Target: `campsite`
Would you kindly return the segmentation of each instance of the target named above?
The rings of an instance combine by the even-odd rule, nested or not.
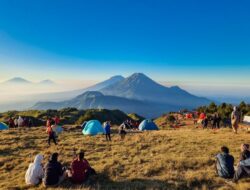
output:
[[[84,150],[86,158],[95,169],[98,174],[92,183],[87,185],[74,185],[67,180],[57,187],[57,189],[239,189],[244,190],[249,188],[250,178],[243,179],[236,183],[231,183],[219,177],[214,170],[215,164],[215,155],[218,153],[221,146],[225,145],[230,148],[230,152],[238,161],[239,157],[240,145],[247,142],[250,134],[245,125],[241,126],[239,134],[235,135],[230,128],[222,128],[218,130],[206,129],[199,128],[200,124],[194,125],[193,120],[185,116],[180,121],[183,126],[176,128],[167,127],[162,124],[162,120],[169,117],[163,116],[155,120],[156,124],[149,120],[145,120],[136,114],[131,114],[127,115],[121,112],[106,110],[86,110],[85,113],[92,113],[91,117],[102,121],[103,115],[107,114],[105,119],[111,119],[115,116],[121,119],[111,126],[111,130],[112,142],[106,142],[103,129],[101,123],[97,120],[89,122],[83,130],[79,125],[71,124],[64,125],[62,130],[58,136],[58,145],[48,147],[46,142],[47,137],[44,126],[11,128],[6,130],[1,130],[1,142],[0,149],[1,153],[0,166],[2,173],[0,180],[0,189],[44,189],[42,185],[33,187],[25,184],[24,178],[26,169],[36,154],[41,153],[47,161],[51,153],[55,152],[59,152],[59,159],[65,166],[69,166],[74,156],[75,149],[80,150]],[[118,123],[129,118],[130,116],[135,119],[141,120],[140,131],[128,130],[125,140],[121,140],[118,133]],[[38,111],[20,112],[12,112],[12,113],[25,115],[32,114],[40,117],[46,114],[59,113],[52,110],[47,112]],[[70,112],[72,117],[77,116],[77,109],[67,109],[59,112],[66,114],[69,119]],[[2,113],[1,118],[5,118],[10,112]],[[166,119],[165,121],[170,124],[172,119]],[[159,131],[155,127],[159,126]],[[142,129],[147,126],[147,130]]]
[[[237,1],[231,0],[93,0],[83,1],[57,0],[0,0],[0,190],[233,190],[250,190],[250,16],[250,0]]]

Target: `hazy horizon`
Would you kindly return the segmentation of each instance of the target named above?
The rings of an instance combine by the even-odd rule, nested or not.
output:
[[[34,2],[30,0],[19,1],[3,0],[0,5],[0,82],[16,77],[21,77],[36,82],[46,79],[54,80],[58,84],[52,88],[35,90],[31,89],[17,89],[7,86],[1,88],[1,93],[10,99],[13,95],[63,91],[78,89],[87,87],[116,75],[122,75],[126,77],[136,72],[144,73],[154,80],[166,86],[172,86],[177,85],[191,93],[199,96],[220,98],[227,97],[239,99],[250,96],[250,77],[249,73],[250,67],[250,27],[249,23],[250,13],[248,9],[250,2],[246,1],[239,3],[232,1],[200,1],[196,0],[188,1],[181,0],[173,1],[109,1],[105,2],[96,0],[89,2],[80,2],[39,0]]]

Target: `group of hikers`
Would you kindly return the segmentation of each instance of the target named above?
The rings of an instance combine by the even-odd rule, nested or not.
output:
[[[241,147],[241,152],[239,161],[236,167],[234,167],[234,165],[235,161],[233,156],[229,154],[229,149],[226,147],[225,146],[221,147],[221,154],[220,152],[217,156],[216,154],[216,170],[218,175],[223,178],[228,179],[233,179],[234,182],[236,182],[240,179],[246,177],[250,177],[250,155],[249,144],[242,144]]]
[[[31,127],[33,126],[33,122],[31,118],[29,117],[25,117],[19,116],[15,118],[10,117],[8,120],[8,125],[10,128],[25,127]]]
[[[91,176],[97,175],[96,174],[95,170],[91,167],[89,163],[84,157],[84,153],[83,151],[79,151],[78,155],[74,150],[74,155],[72,163],[71,163],[70,167],[64,166],[58,161],[59,154],[57,153],[53,153],[50,158],[48,162],[43,167],[43,161],[44,157],[40,154],[36,155],[33,163],[29,164],[29,166],[26,172],[25,177],[25,181],[27,185],[31,185],[35,186],[42,182],[45,188],[46,187],[54,187],[59,185],[68,178],[72,183],[77,184],[82,184],[88,182],[86,181],[90,179]]]
[[[211,117],[209,117],[204,113],[203,112],[203,117],[201,119],[202,128],[208,128],[208,125],[210,121],[211,123],[211,128],[214,129],[219,129],[221,126],[221,122],[222,120],[219,114],[219,113],[215,112]],[[231,126],[234,132],[235,133],[239,132],[238,131],[240,120],[241,115],[236,106],[233,108],[233,112],[231,113],[231,117],[228,122],[227,118],[226,120],[225,118],[223,122],[224,123],[224,127],[229,126]],[[194,123],[198,123],[196,122],[194,121]]]

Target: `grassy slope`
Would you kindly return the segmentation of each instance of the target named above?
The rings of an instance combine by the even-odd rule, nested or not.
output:
[[[76,130],[71,130],[60,135],[60,141],[58,147],[52,146],[47,149],[46,139],[46,135],[43,128],[34,128],[28,131],[24,129],[19,130],[15,129],[0,132],[1,141],[0,146],[0,169],[1,173],[0,178],[0,189],[43,189],[42,185],[35,188],[31,188],[25,185],[24,176],[29,163],[36,153],[40,153],[45,154],[47,160],[50,153],[56,151],[60,153],[60,160],[65,164],[70,164],[72,157],[72,147],[82,149],[86,151],[86,157],[99,174],[97,181],[97,185],[92,189],[196,189],[247,189],[250,185],[250,179],[243,179],[239,184],[232,187],[216,176],[213,165],[214,161],[213,157],[222,145],[227,145],[237,160],[239,156],[239,147],[242,142],[250,143],[250,134],[242,131],[239,135],[234,135],[228,128],[215,133],[210,130],[195,129],[191,128],[140,133],[128,134],[125,142],[121,142],[118,135],[113,135],[113,140],[111,144],[104,141],[104,136],[92,137],[82,136],[80,132]],[[78,188],[85,189],[81,187],[72,186],[69,182],[65,182],[59,189]]]

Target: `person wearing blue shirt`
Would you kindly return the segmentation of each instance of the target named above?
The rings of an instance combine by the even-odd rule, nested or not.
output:
[[[106,121],[108,122],[105,122],[104,126],[106,138],[107,141],[111,141],[111,128],[110,130],[111,126],[111,122],[110,121]]]

